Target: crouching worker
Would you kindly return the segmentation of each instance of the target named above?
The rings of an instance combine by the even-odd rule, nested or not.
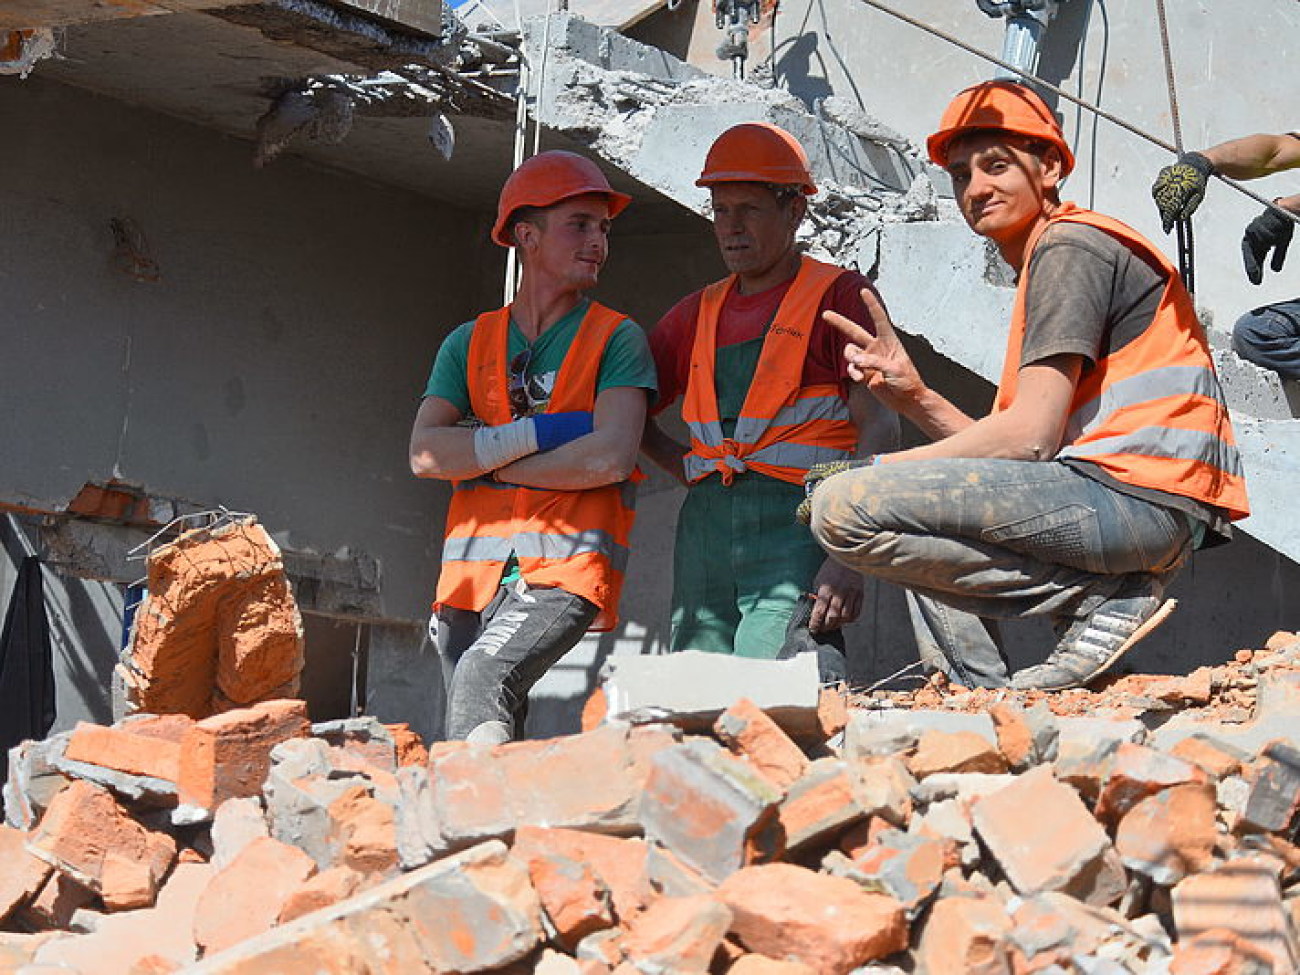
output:
[[[839,473],[816,468],[807,477],[812,531],[828,553],[848,566],[911,589],[915,617],[928,628],[936,664],[965,686],[1061,689],[1083,685],[1100,675],[1169,614],[1163,591],[1196,543],[1227,538],[1230,522],[1248,514],[1245,487],[1227,411],[1192,303],[1174,267],[1155,247],[1119,221],[1059,200],[1057,186],[1075,162],[1050,109],[1028,88],[999,80],[965,90],[952,101],[928,144],[930,157],[950,173],[957,202],[972,231],[993,241],[1019,278],[1000,386],[990,415],[974,421],[925,384],[899,343],[884,310],[875,304],[876,337],[840,317],[833,320],[852,337],[851,374],[935,441]],[[1050,616],[1059,640],[1047,660],[1010,676],[995,629],[980,620],[1037,616]]]
[[[586,298],[607,258],[609,225],[631,200],[613,190],[594,162],[575,154],[553,150],[530,158],[509,177],[501,193],[493,240],[519,253],[523,274],[515,301],[457,328],[440,347],[410,438],[410,464],[416,476],[453,481],[434,611],[447,695],[446,738],[499,743],[520,735],[528,691],[588,630],[614,627],[634,513],[632,479],[649,396],[655,394],[654,366],[644,334],[630,319]]]

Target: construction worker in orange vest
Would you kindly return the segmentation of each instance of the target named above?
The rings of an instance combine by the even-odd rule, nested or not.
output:
[[[875,335],[840,317],[834,322],[853,338],[850,359],[854,376],[917,425],[934,442],[874,459],[812,470],[807,480],[812,529],[825,549],[843,564],[911,589],[932,638],[922,655],[962,684],[1053,690],[1083,685],[1100,675],[1170,612],[1163,592],[1195,544],[1227,538],[1230,522],[1249,513],[1239,457],[1203,330],[1177,271],[1155,247],[1121,222],[1059,200],[1057,187],[1075,163],[1051,109],[1026,86],[995,80],[957,94],[928,143],[930,157],[950,173],[957,202],[972,231],[991,240],[1019,279],[1002,377],[991,415],[975,421],[925,384],[900,344],[887,315],[868,292],[877,329]],[[1046,660],[1011,675],[995,633],[978,618],[1016,618],[1049,615],[1059,640]]]
[[[492,237],[502,247],[515,247],[523,267],[518,293],[510,306],[486,313],[453,331],[440,347],[410,437],[410,463],[414,474],[453,482],[432,624],[442,660],[447,697],[446,738],[496,744],[521,735],[528,690],[589,629],[611,629],[615,623],[633,519],[634,469],[648,401],[656,391],[654,368],[644,333],[632,320],[586,298],[607,258],[609,225],[631,200],[613,189],[594,162],[573,153],[550,150],[526,160],[504,184]]]
[[[872,322],[859,292],[870,286],[862,275],[800,255],[794,240],[811,195],[817,192],[804,150],[788,132],[766,123],[745,123],[726,130],[712,145],[697,183],[711,191],[714,232],[730,276],[679,301],[650,333],[660,382],[659,410],[681,396],[690,445],[675,441],[651,421],[642,449],[689,488],[677,522],[670,647],[775,659],[804,649],[818,651],[824,680],[844,679],[842,626],[858,616],[862,599],[862,579],[827,558],[790,514],[802,495],[802,477],[814,463],[894,448],[900,435],[898,421],[866,388],[851,382],[844,356],[846,340],[820,316],[831,309],[869,329]]]

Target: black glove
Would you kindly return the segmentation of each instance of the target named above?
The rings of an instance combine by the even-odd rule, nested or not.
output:
[[[1187,152],[1180,155],[1175,163],[1161,169],[1151,189],[1152,194],[1161,217],[1163,230],[1167,235],[1177,221],[1190,218],[1204,198],[1209,178],[1214,173],[1214,167],[1208,158],[1198,152]]]
[[[875,454],[861,459],[828,462],[813,465],[803,477],[805,496],[795,511],[795,520],[806,526],[810,524],[813,493],[817,486],[828,477],[850,470],[875,464]]]
[[[1242,241],[1242,255],[1247,276],[1254,285],[1261,285],[1263,274],[1263,262],[1270,250],[1274,251],[1270,265],[1275,273],[1282,269],[1294,229],[1294,221],[1271,206],[1247,225]]]

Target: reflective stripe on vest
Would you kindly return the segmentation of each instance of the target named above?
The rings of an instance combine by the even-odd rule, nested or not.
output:
[[[796,484],[813,464],[852,457],[857,438],[848,407],[835,384],[800,388],[810,337],[822,299],[843,269],[805,257],[765,336],[758,364],[731,438],[725,437],[717,403],[715,371],[716,334],[722,306],[736,279],[734,275],[705,289],[701,299],[683,415],[691,436],[691,449],[682,460],[686,479],[693,482],[716,473],[729,485],[736,474],[749,470]]]
[[[1056,457],[1089,460],[1119,481],[1190,498],[1221,509],[1234,521],[1249,514],[1241,463],[1222,391],[1194,307],[1175,268],[1157,248],[1121,222],[1066,203],[1028,240],[1025,267],[1045,227],[1059,221],[1082,223],[1110,234],[1161,271],[1167,282],[1152,321],[1140,336],[1083,371],[1075,390],[1061,446]],[[1014,399],[1026,324],[1025,305],[1029,275],[1026,269],[1018,286],[1006,356],[994,410],[1006,409]]]
[[[517,486],[482,477],[454,483],[434,609],[446,606],[478,611],[486,607],[497,591],[507,561],[513,553],[524,579],[531,585],[560,588],[591,601],[600,609],[591,629],[608,630],[617,624],[617,608],[630,548],[630,535],[635,515],[635,485],[632,480],[575,492]],[[511,421],[508,392],[508,308],[480,315],[470,339],[468,377],[473,413],[482,421],[495,426]],[[600,363],[609,340],[624,316],[593,302],[581,323],[556,378],[547,412],[589,411],[594,408]]]

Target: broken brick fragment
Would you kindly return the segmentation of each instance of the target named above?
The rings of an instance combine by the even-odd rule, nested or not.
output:
[[[399,767],[423,767],[428,765],[428,751],[419,734],[410,728],[408,724],[403,722],[385,725],[393,739],[397,757],[397,763]]]
[[[116,727],[106,727],[80,721],[73,730],[64,754],[65,758],[131,774],[150,777],[175,783],[179,780],[180,740],[194,721],[186,716],[150,716],[134,721],[129,720]]]
[[[743,955],[735,961],[727,971],[727,975],[817,975],[815,969],[800,962],[773,959],[764,955],[751,953]]]
[[[392,805],[373,796],[367,786],[355,785],[328,806],[333,844],[339,851],[340,864],[361,873],[387,874],[396,870],[398,865],[396,841],[395,813]]]
[[[241,707],[297,693],[297,681],[304,662],[301,618],[286,577],[280,551],[256,519],[240,519],[212,529],[196,529],[153,551],[148,558],[147,597],[138,609],[124,661],[118,668],[129,704],[134,710],[160,714],[182,713],[198,719],[231,707]]]
[[[891,829],[881,833],[875,842],[855,855],[852,862],[856,876],[867,880],[869,888],[882,890],[900,902],[912,918],[925,905],[938,889],[952,858],[946,842]]]
[[[742,698],[721,714],[714,724],[714,733],[734,753],[746,759],[780,791],[785,792],[802,776],[810,763],[803,752],[775,721],[750,700]]]
[[[851,880],[825,875],[791,864],[775,863],[743,868],[726,879],[716,894],[733,912],[732,934],[749,951],[805,964],[823,975],[846,975],[856,967],[887,956],[908,946],[908,930],[901,904],[886,895],[868,892]]]
[[[848,827],[867,818],[855,797],[855,784],[843,762],[833,758],[826,758],[812,764],[801,778],[793,784],[779,806],[778,815],[784,833],[787,855],[793,857],[816,845],[831,842]]]
[[[1179,943],[1185,942],[1216,929],[1229,929],[1269,955],[1277,972],[1294,972],[1299,961],[1282,900],[1276,862],[1264,857],[1244,857],[1221,864],[1216,868],[1185,878],[1172,891],[1173,915]]]
[[[1097,801],[1096,814],[1101,821],[1108,824],[1117,823],[1124,814],[1141,800],[1171,786],[1186,783],[1205,783],[1209,779],[1200,768],[1173,756],[1149,747],[1123,741],[1117,748],[1109,775],[1103,785]]]
[[[564,840],[556,835],[559,831],[525,827],[520,832],[526,835],[516,839],[513,854],[526,863],[531,884],[537,892],[542,908],[555,932],[558,943],[572,952],[583,938],[597,931],[613,927],[615,923],[610,890],[595,867],[556,848],[565,846]]]
[[[931,729],[921,735],[915,752],[906,759],[908,770],[919,780],[938,773],[983,773],[998,774],[1007,772],[1007,763],[998,750],[981,735],[971,731],[948,732]]]
[[[646,907],[655,896],[648,873],[649,846],[645,841],[637,838],[620,838],[572,829],[524,826],[516,832],[512,851],[514,856],[527,865],[531,875],[533,862],[553,857],[590,866],[601,887],[608,890],[616,919],[626,922]],[[546,902],[545,893],[538,887],[544,907]]]
[[[1224,928],[1217,928],[1205,931],[1176,945],[1168,969],[1169,975],[1275,975],[1274,959],[1265,951],[1234,931]]]
[[[181,746],[179,798],[182,803],[211,811],[228,798],[257,796],[261,791],[270,765],[270,752],[279,742],[308,735],[310,728],[305,701],[286,699],[267,702],[248,708],[229,711],[198,721],[184,736]]]
[[[1112,848],[1106,833],[1088,811],[1073,788],[1057,781],[1047,766],[1037,766],[994,793],[979,800],[973,808],[973,824],[978,835],[996,859],[1015,890],[1023,895],[1052,890],[1070,891],[1075,884],[1082,881],[1096,860]]]
[[[707,975],[732,922],[732,912],[716,898],[707,894],[681,898],[664,897],[657,900],[631,923],[622,941],[622,949],[626,958],[638,972],[649,971],[671,972],[675,975]]]
[[[1013,924],[1004,905],[991,898],[963,897],[940,898],[932,907],[918,941],[916,953],[919,964],[928,975],[1012,975],[1011,947],[1008,938]]]
[[[1238,832],[1250,831],[1287,833],[1300,813],[1300,749],[1276,740],[1264,749],[1257,764],[1246,805],[1235,827]]]
[[[744,865],[780,857],[784,838],[776,812],[780,793],[752,768],[709,740],[696,739],[660,751],[653,759],[640,804],[640,818],[647,837],[669,848],[689,865],[717,883]]]
[[[1115,841],[1116,848],[1126,866],[1148,876],[1157,884],[1172,886],[1188,874],[1204,869],[1211,864],[1217,840],[1216,821],[1216,798],[1213,786],[1207,783],[1187,783],[1169,788],[1142,800],[1126,813],[1117,826]]]
[[[228,866],[214,874],[200,897],[194,921],[194,940],[205,953],[216,953],[267,930],[275,924],[287,902],[316,871],[315,862],[299,849],[268,837],[250,842]]]
[[[133,819],[108,790],[85,781],[75,781],[56,796],[28,843],[28,850],[100,895],[109,909],[127,909],[152,905],[157,888],[177,857],[177,842],[168,834],[151,831]]]
[[[878,817],[895,826],[905,826],[912,815],[913,808],[912,789],[918,784],[904,762],[895,757],[866,757],[850,763],[849,770],[854,786],[854,795],[858,805],[866,815]]]
[[[22,831],[0,824],[0,883],[0,921],[4,920],[17,908],[31,900],[45,884],[52,869],[49,863],[34,856],[24,847],[28,836]]]
[[[284,900],[276,920],[277,924],[284,924],[317,910],[334,905],[352,896],[368,884],[365,876],[346,866],[329,868],[308,878]]]
[[[1181,740],[1170,749],[1170,754],[1199,767],[1207,773],[1213,780],[1217,781],[1237,773],[1241,768],[1241,758],[1227,747],[1208,739],[1193,735]]]

